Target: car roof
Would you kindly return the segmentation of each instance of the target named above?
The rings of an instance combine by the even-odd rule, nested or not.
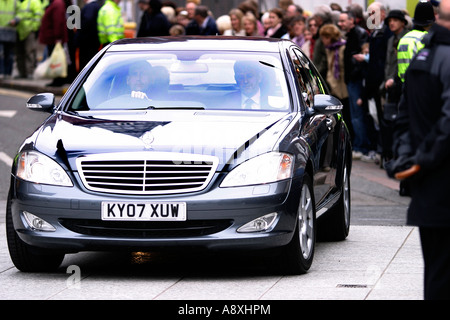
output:
[[[170,51],[183,50],[195,50],[230,51],[261,52],[280,52],[280,42],[289,41],[275,38],[251,37],[214,36],[169,36],[167,37],[154,37],[132,38],[122,39],[114,42],[107,50],[109,52],[134,51],[157,50],[166,50]]]

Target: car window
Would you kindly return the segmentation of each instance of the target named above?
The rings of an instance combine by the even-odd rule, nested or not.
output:
[[[326,94],[327,90],[326,85],[319,74],[317,70],[312,63],[299,49],[295,48],[294,50],[302,65],[309,80],[310,81],[312,90],[314,95],[317,94]]]
[[[270,53],[247,54],[239,52],[190,51],[178,52],[156,52],[141,53],[119,52],[106,54],[95,67],[78,90],[68,108],[69,111],[110,110],[172,107],[185,108],[246,110],[286,111],[290,109],[290,102],[286,79],[279,55]]]
[[[323,81],[316,69],[308,58],[297,48],[293,48],[291,51],[291,58],[295,66],[298,79],[302,93],[304,101],[308,107],[312,107],[315,94],[326,94],[327,92],[326,85]]]
[[[305,103],[308,107],[312,107],[312,91],[306,71],[303,66],[297,54],[292,50],[290,50],[290,55],[292,63],[293,63],[294,73],[298,82],[299,88],[301,92],[302,97],[301,98]]]

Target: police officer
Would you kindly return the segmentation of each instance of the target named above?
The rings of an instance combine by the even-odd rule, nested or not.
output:
[[[425,46],[421,41],[430,28],[435,19],[433,7],[429,1],[425,0],[421,0],[416,6],[413,21],[414,25],[413,29],[400,39],[398,46],[397,56],[398,60],[398,75],[402,82],[404,82],[405,73],[412,59],[417,53],[420,50]]]
[[[16,26],[18,37],[16,44],[17,67],[19,72],[18,78],[31,78],[36,64],[37,47],[36,34],[41,24],[41,20],[44,13],[44,8],[40,0],[17,0],[16,14],[14,18],[10,23],[12,26]]]
[[[124,24],[119,5],[118,5],[121,0],[106,0],[104,4],[100,9],[98,13],[97,24],[99,40],[101,45],[104,46],[114,41],[124,38]]]
[[[11,20],[15,17],[17,2],[17,0],[1,0],[0,3],[0,77],[9,78],[12,73],[13,62],[14,56],[14,49],[16,38],[16,29],[11,26]]]
[[[422,42],[423,37],[426,35],[432,24],[435,20],[435,16],[433,6],[428,0],[421,0],[416,6],[413,21],[414,26],[412,31],[409,32],[400,39],[397,52],[398,72],[398,78],[403,83],[404,81],[405,73],[412,59],[424,46]],[[400,195],[405,196],[410,196],[409,186],[407,181],[400,181]]]
[[[420,236],[425,268],[424,285],[424,299],[450,299],[450,207],[448,203],[450,172],[450,58],[450,0],[441,0],[438,19],[423,39],[425,46],[413,59],[405,74],[404,91],[399,106],[399,114],[396,121],[394,153],[397,159],[386,166],[388,174],[399,179],[409,179],[412,200],[408,209],[407,224],[419,226]]]

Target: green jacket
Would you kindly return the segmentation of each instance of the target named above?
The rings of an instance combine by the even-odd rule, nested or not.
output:
[[[15,18],[17,2],[17,0],[0,0],[0,27],[2,27],[9,26],[9,22]]]
[[[121,14],[121,10],[117,3],[111,0],[106,0],[105,4],[101,8],[99,11],[97,21],[98,32],[99,40],[101,44],[105,44],[110,43],[116,40],[124,38],[124,24],[123,19]]]
[[[405,74],[408,67],[410,63],[413,58],[425,45],[421,42],[423,38],[427,33],[426,31],[412,30],[400,39],[397,49],[398,71],[398,75],[403,83],[405,79]]]
[[[44,8],[40,0],[23,0],[22,2],[18,1],[17,6],[16,17],[17,29],[19,40],[23,40],[27,38],[29,34],[38,30],[40,26],[42,17],[44,13]]]

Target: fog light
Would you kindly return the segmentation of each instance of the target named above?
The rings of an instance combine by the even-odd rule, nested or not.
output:
[[[276,219],[277,215],[278,214],[274,212],[260,217],[249,222],[237,229],[237,232],[245,233],[246,232],[254,232],[265,231],[269,229],[274,223]]]
[[[55,229],[51,224],[40,218],[26,211],[23,211],[23,214],[26,221],[31,228],[35,230],[42,231],[56,231],[56,227]]]

